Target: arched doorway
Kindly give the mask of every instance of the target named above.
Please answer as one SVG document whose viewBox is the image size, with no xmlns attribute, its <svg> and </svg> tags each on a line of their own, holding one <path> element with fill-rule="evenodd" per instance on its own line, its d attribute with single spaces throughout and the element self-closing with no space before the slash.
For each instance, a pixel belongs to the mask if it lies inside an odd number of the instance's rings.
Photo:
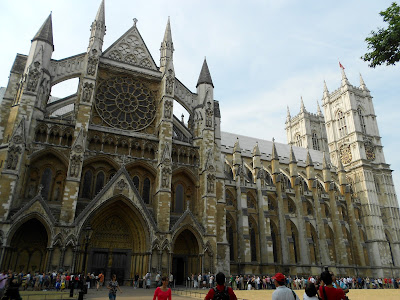
<svg viewBox="0 0 400 300">
<path fill-rule="evenodd" d="M 178 236 L 175 240 L 173 251 L 172 264 L 172 273 L 177 285 L 184 284 L 186 278 L 192 274 L 196 274 L 201 273 L 201 262 L 199 258 L 199 247 L 198 242 L 195 236 L 189 229 L 184 229 Z"/>
<path fill-rule="evenodd" d="M 32 273 L 38 271 L 45 272 L 47 268 L 47 258 L 48 232 L 42 223 L 37 218 L 32 218 L 20 226 L 12 237 L 10 244 L 10 247 L 6 253 L 4 262 L 3 269 L 10 269 L 19 272 L 23 271 Z"/>
<path fill-rule="evenodd" d="M 148 272 L 149 260 L 149 255 L 146 251 L 148 242 L 148 237 L 146 239 L 146 234 L 148 235 L 148 229 L 145 230 L 146 226 L 138 211 L 121 199 L 114 201 L 110 201 L 91 218 L 90 223 L 92 232 L 87 253 L 87 271 L 98 275 L 101 271 L 105 274 L 106 280 L 110 279 L 112 274 L 116 274 L 118 282 L 122 285 L 129 283 L 135 273 L 142 277 Z M 81 244 L 85 244 L 85 233 L 82 231 Z M 85 253 L 81 253 L 81 259 L 80 264 L 83 264 Z"/>
</svg>

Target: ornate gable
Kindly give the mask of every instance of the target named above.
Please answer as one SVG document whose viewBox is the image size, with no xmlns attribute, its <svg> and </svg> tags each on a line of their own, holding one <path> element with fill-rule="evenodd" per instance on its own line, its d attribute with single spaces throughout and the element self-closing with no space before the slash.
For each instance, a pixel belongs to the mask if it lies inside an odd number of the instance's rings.
<svg viewBox="0 0 400 300">
<path fill-rule="evenodd" d="M 134 20 L 134 25 L 123 35 L 114 43 L 106 50 L 104 51 L 102 56 L 106 58 L 132 65 L 144 68 L 158 71 L 158 68 L 155 63 L 136 26 L 136 20 Z"/>
</svg>

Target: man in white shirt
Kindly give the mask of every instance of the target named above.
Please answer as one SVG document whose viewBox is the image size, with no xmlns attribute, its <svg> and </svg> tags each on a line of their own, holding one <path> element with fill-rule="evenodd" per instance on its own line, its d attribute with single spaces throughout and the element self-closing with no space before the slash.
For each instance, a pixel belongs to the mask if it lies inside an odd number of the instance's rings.
<svg viewBox="0 0 400 300">
<path fill-rule="evenodd" d="M 285 286 L 285 280 L 286 282 L 285 276 L 281 273 L 276 273 L 276 275 L 272 278 L 277 289 L 273 292 L 272 296 L 272 300 L 294 300 L 292 299 L 300 300 L 293 290 L 290 289 Z"/>
</svg>

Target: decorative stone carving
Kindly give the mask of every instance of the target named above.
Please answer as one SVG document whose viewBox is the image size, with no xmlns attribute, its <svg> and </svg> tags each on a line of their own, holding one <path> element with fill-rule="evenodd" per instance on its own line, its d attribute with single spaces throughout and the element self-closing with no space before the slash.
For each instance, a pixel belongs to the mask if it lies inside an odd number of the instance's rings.
<svg viewBox="0 0 400 300">
<path fill-rule="evenodd" d="M 213 174 L 208 174 L 207 177 L 207 192 L 210 193 L 214 193 L 215 185 L 215 175 Z"/>
<path fill-rule="evenodd" d="M 166 93 L 171 95 L 173 92 L 174 88 L 174 84 L 175 80 L 172 74 L 173 74 L 172 68 L 168 70 L 169 75 L 167 76 L 166 83 Z"/>
<path fill-rule="evenodd" d="M 50 94 L 50 81 L 45 78 L 44 78 L 41 84 L 40 85 L 38 94 L 37 99 L 37 106 L 43 109 L 46 105 Z"/>
<path fill-rule="evenodd" d="M 170 176 L 170 175 L 172 172 L 170 167 L 165 167 L 162 169 L 161 184 L 162 188 L 169 188 Z"/>
<path fill-rule="evenodd" d="M 21 152 L 21 148 L 18 146 L 11 145 L 13 146 L 9 147 L 8 154 L 7 162 L 6 164 L 6 168 L 12 170 L 16 170 L 16 169 L 19 159 Z"/>
<path fill-rule="evenodd" d="M 94 49 L 92 51 L 93 55 L 89 57 L 87 67 L 87 74 L 90 75 L 94 76 L 96 72 L 97 63 L 98 63 L 97 51 L 98 50 Z"/>
<path fill-rule="evenodd" d="M 32 64 L 29 69 L 27 84 L 27 91 L 35 92 L 37 88 L 38 83 L 41 73 L 40 68 L 39 70 L 40 64 L 41 63 L 37 61 L 33 63 L 33 67 Z"/>
<path fill-rule="evenodd" d="M 215 109 L 211 108 L 211 103 L 209 102 L 207 102 L 206 117 L 206 127 L 212 128 L 213 126 L 213 120 L 214 110 Z"/>
<path fill-rule="evenodd" d="M 122 191 L 128 188 L 128 185 L 122 177 L 117 183 L 116 185 L 116 189 Z"/>
<path fill-rule="evenodd" d="M 172 115 L 172 101 L 166 100 L 164 103 L 164 114 L 165 118 L 170 119 Z"/>
<path fill-rule="evenodd" d="M 85 82 L 83 86 L 82 97 L 82 101 L 85 102 L 90 102 L 94 85 L 91 83 Z"/>
<path fill-rule="evenodd" d="M 82 161 L 82 157 L 79 155 L 73 155 L 71 159 L 70 172 L 70 176 L 74 177 L 78 177 L 80 170 L 80 166 Z"/>
</svg>

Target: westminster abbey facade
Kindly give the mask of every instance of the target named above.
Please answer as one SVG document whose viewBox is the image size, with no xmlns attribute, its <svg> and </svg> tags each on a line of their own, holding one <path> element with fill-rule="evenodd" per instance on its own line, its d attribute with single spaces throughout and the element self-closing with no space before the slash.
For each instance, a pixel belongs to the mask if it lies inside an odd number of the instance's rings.
<svg viewBox="0 0 400 300">
<path fill-rule="evenodd" d="M 102 49 L 105 32 L 104 0 L 92 24 L 87 51 L 61 60 L 52 60 L 53 44 L 52 15 L 48 17 L 33 39 L 29 54 L 16 56 L 2 100 L 0 114 L 0 258 L 1 268 L 22 271 L 105 272 L 107 278 L 114 272 L 125 284 L 137 274 L 142 276 L 148 272 L 173 273 L 178 283 L 190 274 L 222 271 L 228 274 L 271 274 L 279 271 L 289 274 L 318 274 L 325 265 L 338 274 L 380 276 L 400 276 L 400 222 L 399 209 L 389 165 L 385 161 L 370 93 L 362 79 L 360 87 L 351 86 L 342 69 L 342 86 L 331 94 L 325 86 L 322 102 L 324 112 L 309 113 L 302 104 L 300 113 L 293 117 L 289 113 L 286 122 L 288 145 L 238 135 L 221 131 L 221 114 L 218 103 L 213 96 L 214 85 L 206 61 L 202 65 L 195 92 L 191 91 L 175 73 L 173 59 L 174 48 L 169 20 L 161 44 L 159 66 L 155 63 L 135 24 L 106 50 Z M 79 78 L 78 90 L 67 98 L 49 100 L 52 86 L 72 78 Z M 186 123 L 173 115 L 174 102 L 186 108 L 190 117 Z"/>
</svg>

